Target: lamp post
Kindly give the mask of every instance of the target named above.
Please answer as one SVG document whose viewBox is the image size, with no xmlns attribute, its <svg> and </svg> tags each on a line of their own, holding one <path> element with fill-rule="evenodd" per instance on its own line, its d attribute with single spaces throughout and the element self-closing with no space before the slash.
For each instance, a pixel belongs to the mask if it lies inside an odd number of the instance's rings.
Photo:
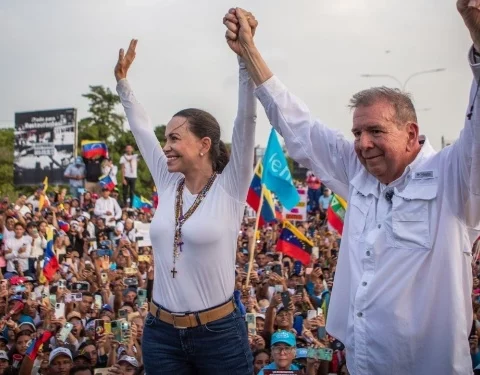
<svg viewBox="0 0 480 375">
<path fill-rule="evenodd" d="M 407 78 L 403 83 L 396 77 L 392 75 L 386 74 L 363 74 L 360 76 L 367 78 L 389 78 L 395 80 L 398 84 L 402 91 L 405 91 L 406 86 L 411 79 L 418 76 L 428 74 L 436 73 L 438 72 L 442 72 L 446 70 L 445 68 L 436 68 L 438 69 L 433 69 L 416 72 L 407 77 Z"/>
</svg>

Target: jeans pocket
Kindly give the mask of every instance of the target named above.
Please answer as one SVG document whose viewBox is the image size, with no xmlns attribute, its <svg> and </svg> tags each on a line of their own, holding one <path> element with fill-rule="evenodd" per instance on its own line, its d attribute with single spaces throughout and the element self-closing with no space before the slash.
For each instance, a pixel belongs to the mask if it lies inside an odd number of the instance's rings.
<svg viewBox="0 0 480 375">
<path fill-rule="evenodd" d="M 144 325 L 145 326 L 152 326 L 155 322 L 156 318 L 149 312 L 145 320 Z"/>
<path fill-rule="evenodd" d="M 231 313 L 225 317 L 212 322 L 208 323 L 204 325 L 205 330 L 212 333 L 224 333 L 235 330 L 236 329 L 235 312 Z"/>
</svg>

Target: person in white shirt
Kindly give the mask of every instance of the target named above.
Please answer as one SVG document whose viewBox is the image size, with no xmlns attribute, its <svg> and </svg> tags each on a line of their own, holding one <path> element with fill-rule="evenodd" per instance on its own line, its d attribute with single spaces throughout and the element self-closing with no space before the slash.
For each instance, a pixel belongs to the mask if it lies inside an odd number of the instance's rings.
<svg viewBox="0 0 480 375">
<path fill-rule="evenodd" d="M 30 209 L 26 204 L 27 202 L 27 198 L 25 194 L 19 194 L 19 197 L 15 204 L 14 209 L 15 211 L 19 211 L 22 215 L 27 215 L 25 214 L 29 213 L 33 214 Z"/>
<path fill-rule="evenodd" d="M 155 374 L 161 369 L 164 374 L 252 374 L 253 361 L 244 320 L 233 300 L 235 281 L 235 263 L 236 243 L 244 210 L 247 193 L 253 174 L 254 139 L 256 116 L 256 103 L 253 93 L 254 85 L 241 61 L 240 68 L 239 107 L 233 130 L 231 155 L 230 160 L 225 145 L 220 139 L 220 126 L 213 116 L 204 111 L 192 108 L 180 111 L 168 122 L 165 133 L 167 141 L 162 151 L 146 112 L 135 97 L 126 78 L 127 72 L 135 56 L 136 40 L 132 40 L 125 56 L 121 49 L 115 72 L 118 93 L 126 113 L 134 137 L 154 180 L 161 202 L 152 221 L 150 235 L 154 254 L 155 276 L 150 314 L 146 317 L 142 346 L 146 374 Z"/>
<path fill-rule="evenodd" d="M 399 90 L 382 87 L 365 90 L 355 94 L 352 100 L 354 142 L 349 141 L 338 132 L 327 127 L 311 115 L 304 103 L 290 93 L 278 78 L 272 74 L 255 45 L 250 27 L 242 10 L 231 9 L 224 19 L 227 29 L 227 41 L 237 41 L 242 47 L 237 52 L 244 58 L 248 71 L 257 85 L 256 94 L 264 107 L 271 123 L 284 138 L 289 155 L 300 164 L 310 169 L 330 188 L 349 202 L 327 323 L 327 331 L 346 345 L 348 371 L 353 375 L 418 375 L 422 374 L 461 375 L 472 373 L 468 336 L 472 325 L 472 258 L 471 254 L 472 244 L 480 229 L 480 104 L 477 95 L 480 76 L 480 8 L 468 0 L 459 0 L 457 5 L 474 41 L 474 48 L 468 53 L 474 78 L 471 91 L 469 109 L 464 128 L 456 142 L 437 153 L 425 137 L 420 136 L 414 107 L 409 97 Z"/>
<path fill-rule="evenodd" d="M 325 188 L 322 195 L 320 196 L 319 201 L 319 205 L 320 209 L 322 212 L 326 212 L 333 198 L 333 197 L 330 190 L 331 189 Z"/>
<path fill-rule="evenodd" d="M 104 219 L 106 226 L 111 227 L 115 227 L 117 221 L 120 220 L 122 213 L 121 209 L 117 201 L 110 197 L 110 190 L 107 188 L 102 188 L 102 196 L 96 201 L 94 209 L 94 214 Z"/>
<path fill-rule="evenodd" d="M 123 198 L 125 206 L 132 206 L 133 198 L 135 190 L 135 185 L 137 177 L 138 155 L 133 153 L 134 150 L 132 145 L 127 145 L 125 149 L 125 154 L 121 157 L 119 162 L 121 166 L 122 176 Z M 129 202 L 129 205 L 126 203 Z"/>
<path fill-rule="evenodd" d="M 14 227 L 15 236 L 7 240 L 5 244 L 5 258 L 7 261 L 7 268 L 6 266 L 7 273 L 4 278 L 9 278 L 20 272 L 25 276 L 34 276 L 29 271 L 29 264 L 28 260 L 31 253 L 31 241 L 28 236 L 24 236 L 25 231 L 25 227 L 21 222 L 17 222 Z"/>
<path fill-rule="evenodd" d="M 37 258 L 44 255 L 47 244 L 47 241 L 45 237 L 39 233 L 37 226 L 34 222 L 27 223 L 27 232 L 31 245 L 31 254 L 29 260 L 29 269 L 32 274 L 36 272 L 35 266 L 35 262 Z"/>
</svg>

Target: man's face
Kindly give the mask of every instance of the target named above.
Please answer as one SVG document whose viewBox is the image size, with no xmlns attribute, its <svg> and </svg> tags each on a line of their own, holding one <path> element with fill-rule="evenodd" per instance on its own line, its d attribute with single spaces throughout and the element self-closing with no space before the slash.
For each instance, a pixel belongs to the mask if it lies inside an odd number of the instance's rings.
<svg viewBox="0 0 480 375">
<path fill-rule="evenodd" d="M 19 203 L 22 205 L 24 205 L 26 202 L 27 197 L 25 195 L 21 195 L 20 197 L 19 195 Z"/>
<path fill-rule="evenodd" d="M 301 280 L 299 276 L 295 275 L 292 275 L 288 280 L 287 282 L 290 289 L 295 289 L 297 284 L 300 284 Z"/>
<path fill-rule="evenodd" d="M 102 197 L 106 199 L 110 196 L 110 191 L 108 190 L 102 190 Z"/>
<path fill-rule="evenodd" d="M 131 145 L 127 145 L 125 149 L 126 154 L 131 155 L 133 152 L 133 147 Z"/>
<path fill-rule="evenodd" d="M 21 238 L 23 235 L 25 231 L 23 227 L 20 225 L 16 225 L 14 231 L 15 231 L 15 235 L 17 238 Z"/>
<path fill-rule="evenodd" d="M 132 291 L 129 291 L 124 297 L 124 302 L 133 303 L 136 297 L 136 293 Z"/>
<path fill-rule="evenodd" d="M 50 369 L 49 370 L 51 375 L 68 375 L 72 366 L 72 360 L 68 357 L 64 355 L 59 355 L 58 357 L 54 358 L 54 359 L 50 365 Z"/>
<path fill-rule="evenodd" d="M 263 254 L 258 254 L 256 258 L 256 261 L 259 267 L 262 268 L 267 264 L 266 256 Z"/>
<path fill-rule="evenodd" d="M 283 343 L 279 343 L 274 345 L 272 349 L 272 354 L 274 361 L 277 365 L 277 367 L 282 367 L 282 368 L 286 367 L 288 368 L 292 363 L 295 357 L 295 348 L 290 346 Z"/>
<path fill-rule="evenodd" d="M 79 309 L 82 314 L 86 314 L 90 309 L 93 302 L 93 297 L 91 296 L 83 296 L 82 299 L 82 301 L 79 306 Z"/>
<path fill-rule="evenodd" d="M 418 143 L 418 125 L 413 123 L 403 124 L 398 124 L 395 120 L 395 111 L 392 105 L 384 101 L 380 101 L 368 107 L 359 107 L 354 110 L 352 132 L 355 138 L 354 146 L 359 159 L 369 173 L 376 177 L 379 181 L 385 184 L 391 183 L 402 175 L 408 163 L 414 143 Z"/>
</svg>

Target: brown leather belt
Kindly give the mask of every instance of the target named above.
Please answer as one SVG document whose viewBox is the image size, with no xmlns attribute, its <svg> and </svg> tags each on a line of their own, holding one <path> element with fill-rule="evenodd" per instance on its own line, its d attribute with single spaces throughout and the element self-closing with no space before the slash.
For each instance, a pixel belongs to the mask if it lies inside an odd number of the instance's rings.
<svg viewBox="0 0 480 375">
<path fill-rule="evenodd" d="M 204 325 L 222 318 L 232 313 L 235 309 L 235 305 L 233 299 L 224 304 L 206 311 L 194 313 L 170 313 L 158 307 L 152 302 L 150 303 L 149 310 L 151 314 L 160 320 L 173 326 L 178 329 L 183 329 L 196 327 L 200 325 Z"/>
</svg>

